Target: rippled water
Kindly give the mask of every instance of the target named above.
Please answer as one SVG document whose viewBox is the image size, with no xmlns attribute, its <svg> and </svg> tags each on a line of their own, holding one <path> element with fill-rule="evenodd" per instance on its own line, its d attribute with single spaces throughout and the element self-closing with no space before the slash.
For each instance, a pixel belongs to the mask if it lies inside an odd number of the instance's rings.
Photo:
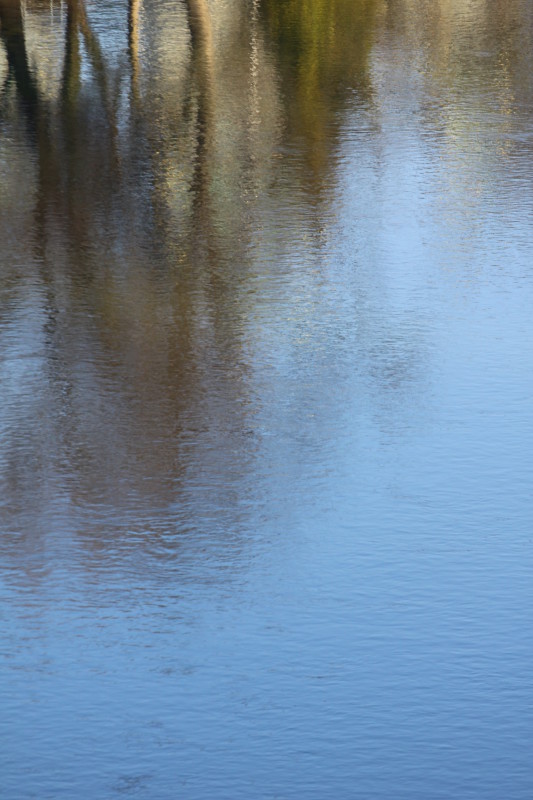
<svg viewBox="0 0 533 800">
<path fill-rule="evenodd" d="M 0 1 L 0 797 L 4 800 L 137 797 L 149 800 L 199 799 L 528 800 L 533 794 L 532 565 L 533 495 L 533 5 L 527 0 L 176 0 Z"/>
</svg>

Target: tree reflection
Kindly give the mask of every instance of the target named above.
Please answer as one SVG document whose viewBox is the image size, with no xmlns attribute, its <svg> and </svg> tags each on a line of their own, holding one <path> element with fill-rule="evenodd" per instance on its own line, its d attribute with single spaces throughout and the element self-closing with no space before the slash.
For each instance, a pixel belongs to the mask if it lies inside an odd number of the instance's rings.
<svg viewBox="0 0 533 800">
<path fill-rule="evenodd" d="M 223 486 L 236 465 L 219 460 L 214 440 L 239 439 L 243 412 L 242 361 L 238 332 L 230 326 L 221 293 L 225 291 L 214 275 L 224 255 L 214 236 L 213 204 L 222 201 L 212 189 L 216 117 L 213 101 L 214 53 L 210 21 L 205 3 L 187 2 L 190 54 L 183 66 L 192 73 L 188 96 L 180 115 L 183 130 L 178 134 L 150 117 L 150 102 L 143 94 L 140 60 L 139 3 L 134 0 L 129 5 L 128 40 L 131 94 L 129 102 L 122 89 L 123 73 L 109 67 L 82 0 L 68 0 L 65 6 L 60 87 L 52 103 L 29 65 L 28 47 L 41 56 L 39 42 L 29 41 L 20 2 L 0 0 L 0 29 L 8 63 L 7 90 L 20 109 L 7 105 L 2 124 L 16 126 L 22 114 L 35 155 L 34 228 L 24 248 L 28 266 L 33 263 L 45 304 L 34 308 L 43 355 L 34 374 L 39 387 L 18 406 L 8 404 L 10 434 L 2 458 L 3 481 L 10 481 L 11 514 L 36 512 L 34 525 L 47 505 L 45 486 L 55 484 L 58 497 L 66 491 L 74 505 L 97 502 L 126 512 L 129 505 L 140 508 L 145 501 L 160 507 L 177 502 L 182 464 L 181 449 L 204 450 L 216 485 L 218 472 Z M 181 220 L 169 217 L 176 143 L 190 152 L 180 166 Z M 46 415 L 35 422 L 35 402 L 42 404 Z M 35 429 L 38 435 L 19 437 L 18 431 Z M 26 166 L 26 182 L 32 186 L 31 163 Z M 28 2 L 28 15 L 43 12 Z M 16 348 L 10 356 L 16 365 L 21 354 Z M 20 291 L 25 291 L 25 275 L 20 273 Z M 46 464 L 45 473 L 34 467 L 37 461 Z M 147 69 L 147 82 L 159 80 Z M 240 447 L 226 443 L 236 454 Z"/>
<path fill-rule="evenodd" d="M 5 48 L 7 58 L 8 72 L 5 81 L 4 92 L 8 86 L 10 79 L 14 80 L 21 103 L 25 112 L 32 120 L 39 106 L 39 98 L 36 85 L 29 68 L 25 43 L 21 5 L 19 0 L 0 0 L 0 38 Z"/>
<path fill-rule="evenodd" d="M 283 84 L 291 88 L 287 102 L 290 135 L 307 142 L 306 157 L 313 176 L 319 181 L 327 168 L 329 151 L 336 138 L 332 135 L 339 120 L 338 113 L 352 92 L 361 100 L 369 99 L 371 92 L 367 63 L 374 36 L 377 10 L 384 4 L 378 0 L 290 0 L 281 3 L 276 0 L 264 0 L 262 7 L 264 20 L 278 54 L 280 67 L 285 79 Z"/>
<path fill-rule="evenodd" d="M 0 142 L 2 234 L 10 262 L 3 277 L 0 337 L 7 366 L 27 390 L 21 400 L 16 391 L 4 403 L 5 429 L 0 479 L 16 500 L 13 513 L 33 508 L 37 520 L 51 495 L 63 497 L 66 507 L 112 508 L 135 517 L 145 505 L 173 519 L 180 502 L 192 516 L 215 515 L 235 504 L 236 493 L 245 493 L 259 445 L 253 426 L 259 402 L 253 384 L 254 346 L 269 351 L 261 338 L 271 321 L 262 316 L 261 297 L 282 287 L 290 294 L 290 324 L 312 331 L 319 304 L 310 301 L 320 281 L 327 212 L 324 188 L 330 186 L 339 134 L 347 106 L 373 111 L 377 127 L 382 109 L 372 76 L 391 48 L 393 66 L 399 41 L 422 62 L 421 82 L 447 84 L 451 99 L 443 108 L 420 101 L 428 126 L 444 120 L 445 142 L 457 147 L 467 134 L 461 98 L 470 97 L 464 51 L 457 47 L 450 3 L 415 4 L 407 0 L 237 0 L 233 2 L 129 0 L 127 8 L 106 5 L 107 19 L 97 19 L 98 6 L 70 0 L 60 6 L 29 0 L 0 0 L 2 129 L 12 134 Z M 523 95 L 525 57 L 511 47 L 521 4 L 488 3 L 473 3 L 480 21 L 474 40 L 492 53 L 487 78 L 480 67 L 469 74 L 499 88 L 502 107 Z M 360 331 L 368 330 L 369 375 L 381 368 L 381 387 L 409 381 L 418 348 L 388 330 L 383 343 L 361 311 Z M 293 287 L 285 271 L 307 259 L 311 266 Z M 32 344 L 27 346 L 20 308 L 31 308 Z M 358 291 L 381 292 L 374 273 Z M 46 18 L 49 39 L 31 25 Z M 421 18 L 432 33 L 418 31 Z M 473 91 L 479 103 L 489 95 Z"/>
</svg>

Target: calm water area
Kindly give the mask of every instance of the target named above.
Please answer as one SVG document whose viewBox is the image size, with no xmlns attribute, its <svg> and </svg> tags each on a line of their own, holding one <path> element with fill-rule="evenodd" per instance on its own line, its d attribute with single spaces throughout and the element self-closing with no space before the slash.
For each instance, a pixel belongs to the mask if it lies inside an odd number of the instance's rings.
<svg viewBox="0 0 533 800">
<path fill-rule="evenodd" d="M 0 800 L 182 800 L 531 800 L 533 793 L 533 4 L 529 0 L 179 0 L 0 0 Z"/>
</svg>

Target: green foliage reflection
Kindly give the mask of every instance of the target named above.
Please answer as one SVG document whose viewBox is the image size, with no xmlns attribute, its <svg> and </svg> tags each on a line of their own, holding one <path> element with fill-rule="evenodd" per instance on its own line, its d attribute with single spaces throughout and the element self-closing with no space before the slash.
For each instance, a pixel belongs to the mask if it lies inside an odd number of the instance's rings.
<svg viewBox="0 0 533 800">
<path fill-rule="evenodd" d="M 368 98 L 370 91 L 368 62 L 380 0 L 278 0 L 264 0 L 262 5 L 264 20 L 273 45 L 277 51 L 279 68 L 284 76 L 283 85 L 292 87 L 287 102 L 287 116 L 292 135 L 309 143 L 308 158 L 314 173 L 319 174 L 323 169 L 331 139 L 331 126 L 335 124 L 336 112 L 341 111 L 349 92 L 353 91 L 361 97 Z"/>
</svg>

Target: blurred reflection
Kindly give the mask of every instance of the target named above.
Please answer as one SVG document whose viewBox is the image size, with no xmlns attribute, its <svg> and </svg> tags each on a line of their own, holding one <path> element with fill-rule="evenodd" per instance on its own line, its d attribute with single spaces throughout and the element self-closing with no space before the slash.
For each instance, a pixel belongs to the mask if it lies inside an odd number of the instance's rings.
<svg viewBox="0 0 533 800">
<path fill-rule="evenodd" d="M 16 529 L 46 528 L 86 507 L 94 517 L 121 519 L 175 520 L 176 509 L 192 504 L 182 520 L 222 513 L 234 520 L 234 504 L 251 490 L 247 478 L 267 451 L 262 431 L 276 402 L 267 388 L 300 384 L 285 425 L 297 428 L 302 407 L 317 405 L 325 422 L 337 400 L 302 388 L 335 382 L 341 395 L 371 384 L 376 407 L 382 403 L 391 429 L 390 397 L 403 404 L 403 389 L 420 379 L 425 350 L 421 329 L 405 311 L 387 313 L 382 234 L 394 215 L 382 200 L 380 185 L 386 185 L 388 132 L 398 136 L 389 160 L 400 157 L 409 122 L 398 132 L 396 109 L 412 108 L 417 134 L 440 152 L 445 164 L 432 185 L 438 198 L 431 212 L 451 220 L 442 257 L 476 235 L 474 208 L 506 159 L 520 159 L 526 146 L 516 129 L 518 109 L 531 107 L 530 84 L 525 78 L 531 57 L 519 21 L 532 19 L 524 3 L 412 3 L 408 0 L 260 0 L 227 2 L 134 0 L 115 4 L 0 0 L 1 170 L 2 301 L 0 311 L 2 389 L 0 478 L 5 515 Z M 345 304 L 344 350 L 331 329 L 339 296 Z M 348 180 L 351 214 L 339 220 L 339 199 Z M 333 264 L 351 262 L 344 249 L 346 239 L 358 272 L 334 272 Z M 278 362 L 290 361 L 285 385 L 268 353 L 277 347 Z M 362 384 L 349 384 L 348 375 L 363 372 Z M 357 159 L 346 155 L 356 141 Z"/>
<path fill-rule="evenodd" d="M 7 260 L 14 276 L 2 299 L 3 371 L 14 376 L 13 396 L 7 395 L 3 413 L 2 476 L 6 514 L 37 515 L 22 527 L 41 525 L 52 498 L 63 509 L 89 502 L 118 510 L 131 505 L 139 511 L 139 495 L 165 507 L 176 502 L 183 469 L 194 469 L 194 451 L 198 451 L 198 469 L 210 471 L 205 486 L 231 487 L 233 475 L 244 475 L 254 451 L 250 403 L 242 328 L 247 312 L 246 279 L 261 251 L 283 246 L 275 232 L 275 208 L 270 209 L 269 188 L 278 173 L 275 157 L 284 137 L 278 75 L 264 39 L 263 14 L 271 37 L 279 37 L 280 21 L 267 6 L 235 2 L 221 9 L 201 0 L 175 4 L 131 2 L 105 10 L 109 18 L 95 17 L 99 4 L 86 6 L 83 0 L 68 0 L 60 6 L 28 2 L 0 1 L 1 34 L 7 61 L 3 82 L 3 126 L 14 133 L 2 144 L 10 212 L 2 217 L 4 240 L 17 242 Z M 314 106 L 339 78 L 339 63 L 348 47 L 334 38 L 330 43 L 333 76 L 315 77 L 297 92 Z M 300 30 L 291 17 L 291 32 L 304 59 L 297 76 L 286 79 L 301 84 L 318 37 L 304 12 Z M 321 141 L 316 168 L 326 170 L 326 134 L 304 118 L 301 127 L 311 135 L 308 153 Z M 33 334 L 22 338 L 18 326 L 28 324 L 9 315 L 22 307 L 25 296 Z M 338 24 L 342 11 L 335 5 L 320 8 L 320 23 Z M 127 42 L 122 43 L 113 32 L 127 28 Z M 125 47 L 127 61 L 117 56 L 116 47 Z M 34 187 L 19 197 L 16 186 Z M 324 51 L 314 57 L 326 64 Z"/>
<path fill-rule="evenodd" d="M 532 228 L 533 2 L 517 0 L 0 0 L 0 686 L 1 790 L 6 798 L 108 798 L 131 795 L 169 800 L 373 798 L 530 798 L 531 638 L 531 464 Z"/>
<path fill-rule="evenodd" d="M 362 103 L 371 96 L 371 84 L 368 72 L 368 59 L 373 41 L 376 18 L 385 5 L 382 0 L 289 0 L 281 3 L 276 0 L 265 0 L 262 5 L 264 17 L 279 59 L 279 67 L 283 77 L 283 86 L 287 94 L 288 127 L 292 138 L 306 143 L 305 152 L 310 178 L 319 182 L 328 163 L 328 153 L 335 142 L 336 127 L 342 122 L 338 114 L 351 95 Z"/>
</svg>

